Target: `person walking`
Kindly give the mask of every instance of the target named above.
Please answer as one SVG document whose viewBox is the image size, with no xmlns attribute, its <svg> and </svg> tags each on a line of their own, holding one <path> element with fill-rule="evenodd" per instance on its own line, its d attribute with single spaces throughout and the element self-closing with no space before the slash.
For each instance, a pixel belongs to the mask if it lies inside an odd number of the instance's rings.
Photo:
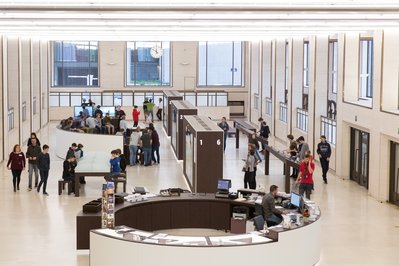
<svg viewBox="0 0 399 266">
<path fill-rule="evenodd" d="M 331 154 L 331 148 L 330 144 L 326 141 L 326 136 L 321 134 L 320 139 L 321 142 L 320 142 L 317 147 L 317 153 L 319 157 L 321 166 L 322 168 L 322 175 L 324 183 L 327 184 L 327 173 L 329 169 L 329 162 Z"/>
<path fill-rule="evenodd" d="M 313 188 L 313 173 L 315 168 L 315 164 L 312 161 L 312 156 L 308 153 L 306 153 L 304 158 L 299 167 L 299 173 L 298 175 L 297 182 L 299 182 L 299 193 L 302 197 L 305 192 L 307 200 L 308 199 L 310 199 L 311 192 Z"/>
<path fill-rule="evenodd" d="M 162 104 L 161 106 L 162 102 L 162 98 L 159 98 L 158 109 L 156 115 L 159 121 L 162 121 L 162 114 L 163 112 L 162 113 L 163 108 L 162 110 Z"/>
<path fill-rule="evenodd" d="M 130 152 L 130 166 L 132 166 L 136 165 L 137 157 L 137 153 L 141 135 L 140 127 L 138 127 L 131 133 L 130 138 L 129 148 Z"/>
<path fill-rule="evenodd" d="M 134 122 L 133 127 L 137 127 L 138 125 L 139 120 L 140 112 L 137 105 L 135 105 L 133 111 L 132 110 L 133 122 Z"/>
<path fill-rule="evenodd" d="M 226 117 L 222 117 L 222 118 L 221 122 L 217 125 L 223 130 L 224 136 L 223 134 L 224 138 L 224 152 L 226 148 L 227 135 L 228 135 L 229 126 L 226 120 Z"/>
<path fill-rule="evenodd" d="M 35 174 L 35 188 L 37 187 L 38 183 L 38 173 L 37 162 L 37 158 L 41 152 L 41 148 L 37 144 L 37 139 L 31 139 L 31 144 L 28 148 L 26 154 L 27 159 L 28 157 L 28 164 L 29 178 L 28 191 L 32 191 L 32 179 L 33 171 Z"/>
<path fill-rule="evenodd" d="M 244 171 L 245 169 L 244 180 L 244 188 L 247 189 L 249 185 L 249 189 L 256 189 L 256 182 L 254 174 L 254 170 L 256 162 L 255 156 L 255 153 L 253 149 L 248 150 L 248 154 L 246 159 L 247 160 L 243 159 L 245 162 Z"/>
<path fill-rule="evenodd" d="M 20 189 L 19 187 L 21 175 L 22 171 L 25 169 L 26 163 L 25 157 L 23 151 L 22 153 L 21 148 L 19 144 L 16 144 L 13 149 L 13 150 L 10 154 L 9 159 L 7 164 L 7 168 L 12 171 L 13 181 L 13 187 L 14 193 L 15 191 Z"/>
<path fill-rule="evenodd" d="M 49 195 L 46 190 L 48 177 L 50 168 L 50 157 L 48 152 L 49 150 L 49 146 L 47 145 L 43 145 L 43 150 L 39 155 L 37 161 L 37 165 L 40 172 L 40 182 L 37 188 L 37 192 L 40 192 L 40 189 L 43 184 L 43 195 L 47 196 Z"/>
</svg>

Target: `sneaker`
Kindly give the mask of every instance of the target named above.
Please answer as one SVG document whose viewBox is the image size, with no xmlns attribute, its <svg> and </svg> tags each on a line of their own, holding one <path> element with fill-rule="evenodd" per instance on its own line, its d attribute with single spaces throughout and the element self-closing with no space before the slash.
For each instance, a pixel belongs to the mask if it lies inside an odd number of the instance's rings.
<svg viewBox="0 0 399 266">
<path fill-rule="evenodd" d="M 327 182 L 328 184 L 327 179 L 323 179 L 324 183 L 327 184 Z"/>
<path fill-rule="evenodd" d="M 48 196 L 50 195 L 46 192 L 44 192 L 43 195 Z"/>
<path fill-rule="evenodd" d="M 40 190 L 40 189 L 38 188 L 36 189 L 39 194 Z"/>
<path fill-rule="evenodd" d="M 31 191 L 33 189 L 30 187 L 29 186 L 28 191 Z"/>
</svg>

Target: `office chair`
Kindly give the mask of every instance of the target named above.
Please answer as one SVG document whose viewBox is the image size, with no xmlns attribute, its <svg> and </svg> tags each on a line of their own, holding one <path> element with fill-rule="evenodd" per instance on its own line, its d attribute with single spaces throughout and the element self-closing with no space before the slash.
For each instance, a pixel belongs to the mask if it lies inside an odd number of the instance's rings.
<svg viewBox="0 0 399 266">
<path fill-rule="evenodd" d="M 261 215 L 265 220 L 268 227 L 274 226 L 278 224 L 277 223 L 272 221 L 267 220 L 264 216 L 263 206 L 260 204 L 255 203 L 255 211 L 254 215 L 256 216 Z M 281 218 L 282 220 L 282 217 Z"/>
</svg>

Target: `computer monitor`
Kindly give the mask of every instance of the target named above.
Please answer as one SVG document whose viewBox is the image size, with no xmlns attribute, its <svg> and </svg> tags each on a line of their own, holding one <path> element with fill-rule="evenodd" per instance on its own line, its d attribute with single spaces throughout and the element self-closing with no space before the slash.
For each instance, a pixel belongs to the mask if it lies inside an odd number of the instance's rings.
<svg viewBox="0 0 399 266">
<path fill-rule="evenodd" d="M 291 206 L 295 206 L 296 208 L 300 208 L 301 206 L 301 196 L 298 194 L 294 192 L 291 193 L 291 198 L 290 202 Z"/>
<path fill-rule="evenodd" d="M 264 229 L 265 221 L 263 215 L 258 215 L 253 218 L 254 224 L 255 227 L 257 231 L 263 230 Z"/>
<path fill-rule="evenodd" d="M 82 110 L 83 112 L 83 110 L 82 106 L 74 106 L 74 117 L 80 116 L 79 115 L 79 114 Z M 92 112 L 92 107 L 90 106 L 86 106 L 85 109 L 87 109 L 90 115 L 91 115 L 93 111 Z"/>
<path fill-rule="evenodd" d="M 103 115 L 104 117 L 106 113 L 110 113 L 108 114 L 112 117 L 116 116 L 115 115 L 115 107 L 113 106 L 101 106 L 100 108 L 103 113 Z"/>
<path fill-rule="evenodd" d="M 231 180 L 225 179 L 220 179 L 218 180 L 217 189 L 220 191 L 228 191 L 231 187 Z"/>
</svg>

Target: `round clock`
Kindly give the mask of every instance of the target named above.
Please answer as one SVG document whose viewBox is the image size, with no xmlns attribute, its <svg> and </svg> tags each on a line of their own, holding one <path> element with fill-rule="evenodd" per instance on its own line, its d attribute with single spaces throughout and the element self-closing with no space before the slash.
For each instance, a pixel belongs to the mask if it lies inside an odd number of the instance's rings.
<svg viewBox="0 0 399 266">
<path fill-rule="evenodd" d="M 153 58 L 160 58 L 162 55 L 162 48 L 159 46 L 155 46 L 151 48 L 150 53 Z"/>
</svg>

